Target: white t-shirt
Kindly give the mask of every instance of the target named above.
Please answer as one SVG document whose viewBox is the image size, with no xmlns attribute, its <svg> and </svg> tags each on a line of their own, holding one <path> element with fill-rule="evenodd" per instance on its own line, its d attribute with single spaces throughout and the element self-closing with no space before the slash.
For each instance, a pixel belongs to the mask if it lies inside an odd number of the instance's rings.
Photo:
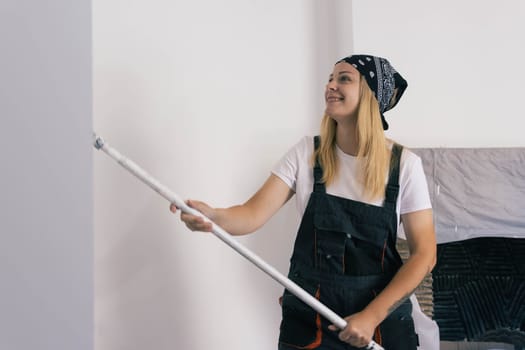
<svg viewBox="0 0 525 350">
<path fill-rule="evenodd" d="M 304 213 L 308 200 L 313 189 L 313 173 L 311 158 L 314 151 L 313 136 L 305 136 L 283 156 L 279 162 L 273 167 L 272 173 L 285 182 L 296 194 L 296 202 L 300 217 Z M 396 208 L 399 223 L 399 215 L 421 210 L 431 208 L 431 204 L 426 179 L 420 157 L 404 147 L 401 158 L 399 180 L 399 192 Z M 339 162 L 339 171 L 342 175 L 337 177 L 333 183 L 326 187 L 326 193 L 378 206 L 382 206 L 384 198 L 370 202 L 365 199 L 362 186 L 357 177 L 360 161 L 357 157 L 346 154 L 336 146 L 337 157 Z M 385 174 L 385 186 L 388 180 L 388 174 Z"/>
<path fill-rule="evenodd" d="M 311 158 L 314 151 L 313 136 L 305 136 L 283 156 L 279 162 L 273 167 L 272 173 L 285 182 L 295 193 L 297 208 L 301 217 L 303 216 L 306 206 L 313 188 L 313 173 Z M 420 210 L 432 208 L 426 179 L 420 157 L 404 147 L 400 161 L 399 190 L 396 207 L 398 227 L 400 222 L 400 215 Z M 337 157 L 339 162 L 339 172 L 344 176 L 338 176 L 335 181 L 326 188 L 326 193 L 382 207 L 383 198 L 372 202 L 365 200 L 363 193 L 363 188 L 357 179 L 357 175 L 360 161 L 357 157 L 346 154 L 336 146 Z M 439 331 L 436 323 L 425 315 L 420 308 L 415 295 L 410 298 L 414 306 L 412 314 L 416 330 L 418 334 L 420 343 L 420 349 L 439 350 Z M 404 232 L 400 230 L 397 235 L 404 239 Z M 385 174 L 385 186 L 389 175 Z"/>
</svg>

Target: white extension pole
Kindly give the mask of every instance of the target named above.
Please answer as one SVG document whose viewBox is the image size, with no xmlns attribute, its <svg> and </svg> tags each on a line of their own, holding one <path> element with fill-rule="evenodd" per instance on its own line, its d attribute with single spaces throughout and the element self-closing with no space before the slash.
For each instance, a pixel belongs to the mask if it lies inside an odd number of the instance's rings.
<svg viewBox="0 0 525 350">
<path fill-rule="evenodd" d="M 151 176 L 135 163 L 110 146 L 100 137 L 95 134 L 93 134 L 95 148 L 103 151 L 130 172 L 170 202 L 174 204 L 181 210 L 186 213 L 199 216 L 212 224 L 212 233 L 267 274 L 283 286 L 290 292 L 300 299 L 340 329 L 344 329 L 348 325 L 346 321 L 312 296 L 295 283 L 286 277 L 247 248 L 231 237 L 232 236 L 201 213 L 190 207 L 174 193 Z M 372 340 L 366 347 L 367 350 L 385 350 Z"/>
</svg>

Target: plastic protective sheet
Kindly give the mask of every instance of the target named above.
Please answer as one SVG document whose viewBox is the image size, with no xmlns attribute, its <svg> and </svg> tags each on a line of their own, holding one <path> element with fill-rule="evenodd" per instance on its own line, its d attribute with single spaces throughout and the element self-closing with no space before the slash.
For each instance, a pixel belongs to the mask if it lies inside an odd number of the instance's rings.
<svg viewBox="0 0 525 350">
<path fill-rule="evenodd" d="M 421 148 L 412 150 L 421 157 L 428 183 L 434 214 L 437 239 L 438 243 L 453 242 L 478 237 L 494 237 L 525 238 L 525 214 L 523 210 L 525 206 L 525 148 Z"/>
</svg>

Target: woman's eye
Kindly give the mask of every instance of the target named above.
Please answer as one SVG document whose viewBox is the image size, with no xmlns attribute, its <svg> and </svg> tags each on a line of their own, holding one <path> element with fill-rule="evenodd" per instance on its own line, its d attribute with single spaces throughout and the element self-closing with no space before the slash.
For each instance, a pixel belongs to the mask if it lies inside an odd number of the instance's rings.
<svg viewBox="0 0 525 350">
<path fill-rule="evenodd" d="M 351 80 L 350 77 L 346 76 L 341 76 L 339 79 L 339 81 L 343 82 L 347 82 Z"/>
</svg>

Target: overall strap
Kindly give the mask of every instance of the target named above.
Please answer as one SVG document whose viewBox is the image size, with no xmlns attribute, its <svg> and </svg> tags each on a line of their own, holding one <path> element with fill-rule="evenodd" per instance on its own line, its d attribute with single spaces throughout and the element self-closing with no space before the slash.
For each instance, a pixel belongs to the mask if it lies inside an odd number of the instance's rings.
<svg viewBox="0 0 525 350">
<path fill-rule="evenodd" d="M 395 209 L 398 195 L 399 193 L 399 178 L 400 162 L 403 146 L 396 143 L 393 144 L 391 155 L 390 166 L 389 179 L 386 188 L 385 192 L 385 196 L 384 207 L 389 207 Z"/>
<path fill-rule="evenodd" d="M 315 192 L 322 193 L 326 193 L 326 189 L 324 184 L 322 181 L 323 174 L 323 170 L 321 166 L 320 165 L 318 157 L 316 157 L 313 171 L 314 173 L 314 186 L 313 191 Z M 320 142 L 320 137 L 315 135 L 314 140 L 314 153 L 319 148 Z"/>
</svg>

